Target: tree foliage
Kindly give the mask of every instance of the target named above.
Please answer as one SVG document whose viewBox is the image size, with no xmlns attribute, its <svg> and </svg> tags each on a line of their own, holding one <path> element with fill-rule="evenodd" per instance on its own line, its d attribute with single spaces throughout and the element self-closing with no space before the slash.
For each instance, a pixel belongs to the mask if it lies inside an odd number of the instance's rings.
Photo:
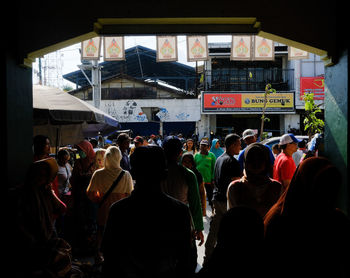
<svg viewBox="0 0 350 278">
<path fill-rule="evenodd" d="M 272 88 L 272 86 L 271 84 L 267 84 L 265 87 L 264 98 L 264 104 L 261 119 L 260 137 L 261 141 L 262 140 L 267 136 L 267 133 L 264 133 L 264 124 L 265 122 L 269 122 L 270 120 L 269 118 L 265 116 L 266 107 L 267 103 L 267 99 L 268 95 L 272 93 L 276 93 L 276 90 Z"/>
<path fill-rule="evenodd" d="M 317 117 L 317 113 L 321 113 L 321 109 L 318 107 L 321 105 L 316 105 L 314 101 L 314 94 L 312 93 L 306 93 L 303 98 L 305 102 L 305 110 L 304 129 L 306 131 L 308 131 L 308 135 L 311 136 L 316 133 L 320 133 L 323 131 L 324 125 L 324 121 L 318 118 Z"/>
</svg>

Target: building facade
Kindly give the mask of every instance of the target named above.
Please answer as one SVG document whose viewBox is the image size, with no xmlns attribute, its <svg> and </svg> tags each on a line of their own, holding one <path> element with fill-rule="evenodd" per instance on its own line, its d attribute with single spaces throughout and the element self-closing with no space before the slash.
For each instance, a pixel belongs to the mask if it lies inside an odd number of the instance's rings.
<svg viewBox="0 0 350 278">
<path fill-rule="evenodd" d="M 276 95 L 270 94 L 269 106 L 264 114 L 270 119 L 264 125 L 264 130 L 270 136 L 277 136 L 289 131 L 300 134 L 305 134 L 303 122 L 304 116 L 304 102 L 302 97 L 305 92 L 315 92 L 315 101 L 323 110 L 324 90 L 324 66 L 319 56 L 310 53 L 308 59 L 298 60 L 288 60 L 288 47 L 282 44 L 274 43 L 275 57 L 273 61 L 230 61 L 231 43 L 209 43 L 210 59 L 205 62 L 202 80 L 201 119 L 198 125 L 200 135 L 215 134 L 222 137 L 231 132 L 242 133 L 244 129 L 251 128 L 260 131 L 262 110 L 258 103 L 263 103 L 263 95 L 266 84 L 270 84 L 276 91 Z"/>
</svg>

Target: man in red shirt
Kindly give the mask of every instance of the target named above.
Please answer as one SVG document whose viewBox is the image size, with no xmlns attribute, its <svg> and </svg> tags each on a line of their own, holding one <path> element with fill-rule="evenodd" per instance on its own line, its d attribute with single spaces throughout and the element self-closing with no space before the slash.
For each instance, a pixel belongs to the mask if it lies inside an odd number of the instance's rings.
<svg viewBox="0 0 350 278">
<path fill-rule="evenodd" d="M 281 137 L 279 145 L 280 145 L 281 153 L 277 157 L 274 163 L 273 172 L 273 178 L 278 181 L 282 184 L 284 190 L 287 188 L 293 176 L 296 169 L 296 166 L 292 156 L 298 149 L 298 144 L 300 141 L 294 135 L 290 133 L 291 134 L 285 134 Z"/>
</svg>

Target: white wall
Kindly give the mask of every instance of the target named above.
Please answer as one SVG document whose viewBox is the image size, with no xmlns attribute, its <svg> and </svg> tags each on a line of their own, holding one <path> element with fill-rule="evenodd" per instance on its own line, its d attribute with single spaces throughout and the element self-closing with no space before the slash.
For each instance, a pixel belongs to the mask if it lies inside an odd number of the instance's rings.
<svg viewBox="0 0 350 278">
<path fill-rule="evenodd" d="M 141 108 L 148 108 L 153 107 L 160 108 L 160 112 L 156 115 L 164 122 L 174 122 L 199 121 L 201 117 L 200 112 L 200 103 L 199 99 L 135 99 L 131 100 L 101 100 L 100 109 L 115 118 L 120 122 L 147 122 L 150 120 Z M 90 100 L 89 104 L 93 104 Z"/>
</svg>

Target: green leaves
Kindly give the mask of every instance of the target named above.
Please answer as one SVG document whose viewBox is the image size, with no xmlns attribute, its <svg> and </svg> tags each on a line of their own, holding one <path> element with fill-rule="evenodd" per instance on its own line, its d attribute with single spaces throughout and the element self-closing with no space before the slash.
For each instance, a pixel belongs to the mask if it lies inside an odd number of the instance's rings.
<svg viewBox="0 0 350 278">
<path fill-rule="evenodd" d="M 271 84 L 269 82 L 265 87 L 265 94 L 267 95 L 272 93 L 276 93 L 276 89 L 273 89 Z"/>
<path fill-rule="evenodd" d="M 309 135 L 310 134 L 321 133 L 325 125 L 323 120 L 319 119 L 318 119 L 316 114 L 321 112 L 321 110 L 318 105 L 315 105 L 314 100 L 314 94 L 312 93 L 306 93 L 303 98 L 305 102 L 305 112 L 306 116 L 304 120 L 304 131 L 308 130 Z"/>
</svg>

